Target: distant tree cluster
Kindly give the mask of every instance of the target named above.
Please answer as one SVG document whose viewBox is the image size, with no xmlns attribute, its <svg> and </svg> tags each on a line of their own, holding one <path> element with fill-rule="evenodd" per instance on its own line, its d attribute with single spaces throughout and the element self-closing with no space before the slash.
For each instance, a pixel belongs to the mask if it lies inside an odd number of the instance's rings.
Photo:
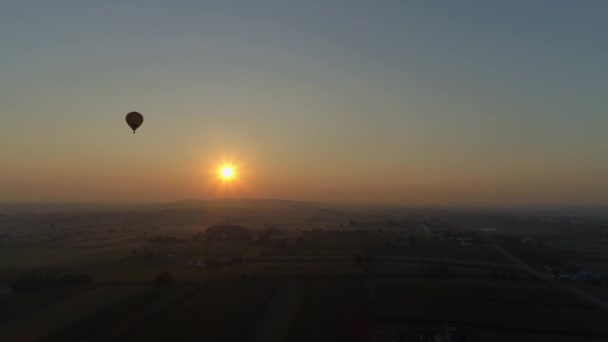
<svg viewBox="0 0 608 342">
<path fill-rule="evenodd" d="M 164 236 L 157 236 L 149 238 L 150 242 L 167 244 L 178 243 L 182 243 L 187 241 L 173 236 L 166 235 Z"/>
<path fill-rule="evenodd" d="M 44 289 L 52 289 L 61 288 L 84 285 L 92 282 L 92 278 L 87 274 L 67 274 L 59 276 L 48 274 L 31 273 L 20 277 L 11 284 L 11 290 L 16 293 L 32 292 Z"/>
<path fill-rule="evenodd" d="M 197 233 L 192 236 L 192 240 L 196 241 L 213 242 L 226 241 L 251 243 L 252 239 L 251 234 L 247 228 L 242 226 L 236 225 L 229 225 L 219 225 L 208 227 L 204 233 Z"/>
<path fill-rule="evenodd" d="M 255 243 L 259 244 L 263 244 L 268 242 L 272 243 L 270 239 L 273 236 L 282 234 L 281 230 L 275 227 L 269 227 L 261 232 L 258 237 L 255 241 Z"/>
</svg>

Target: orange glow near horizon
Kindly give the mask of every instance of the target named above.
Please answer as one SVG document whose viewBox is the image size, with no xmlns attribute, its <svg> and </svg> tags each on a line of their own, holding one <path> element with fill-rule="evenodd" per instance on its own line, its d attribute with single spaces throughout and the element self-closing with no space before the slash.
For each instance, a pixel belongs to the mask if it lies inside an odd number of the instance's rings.
<svg viewBox="0 0 608 342">
<path fill-rule="evenodd" d="M 222 198 L 237 197 L 245 195 L 247 192 L 246 180 L 244 179 L 246 175 L 243 171 L 243 166 L 239 163 L 232 162 L 234 159 L 221 158 L 222 162 L 211 166 L 208 170 L 210 177 L 206 179 L 207 184 L 204 191 L 204 196 L 212 198 Z"/>
</svg>

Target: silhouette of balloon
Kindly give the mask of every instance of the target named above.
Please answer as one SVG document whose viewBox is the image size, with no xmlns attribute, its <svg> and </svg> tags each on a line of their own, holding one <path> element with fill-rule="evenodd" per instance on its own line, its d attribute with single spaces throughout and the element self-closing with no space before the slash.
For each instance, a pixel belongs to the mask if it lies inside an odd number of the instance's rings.
<svg viewBox="0 0 608 342">
<path fill-rule="evenodd" d="M 140 113 L 136 112 L 131 112 L 126 115 L 126 121 L 133 131 L 133 134 L 140 127 L 144 120 L 143 116 Z"/>
</svg>

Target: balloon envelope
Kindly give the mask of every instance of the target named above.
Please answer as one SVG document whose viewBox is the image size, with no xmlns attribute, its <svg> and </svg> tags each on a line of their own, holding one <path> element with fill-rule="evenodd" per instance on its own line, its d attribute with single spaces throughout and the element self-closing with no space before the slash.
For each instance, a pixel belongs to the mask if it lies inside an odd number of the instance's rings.
<svg viewBox="0 0 608 342">
<path fill-rule="evenodd" d="M 143 117 L 140 113 L 136 112 L 131 112 L 126 115 L 126 121 L 133 131 L 133 134 L 140 127 L 143 122 L 144 118 Z"/>
</svg>

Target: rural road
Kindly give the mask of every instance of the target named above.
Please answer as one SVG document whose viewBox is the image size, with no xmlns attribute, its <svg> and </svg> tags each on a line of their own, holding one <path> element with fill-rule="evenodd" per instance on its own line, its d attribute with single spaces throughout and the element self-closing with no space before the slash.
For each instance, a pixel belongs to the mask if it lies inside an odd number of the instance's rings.
<svg viewBox="0 0 608 342">
<path fill-rule="evenodd" d="M 502 247 L 497 245 L 492 246 L 515 263 L 519 265 L 532 274 L 536 275 L 540 279 L 542 279 L 551 283 L 556 286 L 560 287 L 581 299 L 596 306 L 608 311 L 608 302 L 592 296 L 569 285 L 561 282 L 555 279 L 551 276 L 541 272 L 533 268 L 525 263 L 521 260 L 514 256 Z"/>
</svg>

